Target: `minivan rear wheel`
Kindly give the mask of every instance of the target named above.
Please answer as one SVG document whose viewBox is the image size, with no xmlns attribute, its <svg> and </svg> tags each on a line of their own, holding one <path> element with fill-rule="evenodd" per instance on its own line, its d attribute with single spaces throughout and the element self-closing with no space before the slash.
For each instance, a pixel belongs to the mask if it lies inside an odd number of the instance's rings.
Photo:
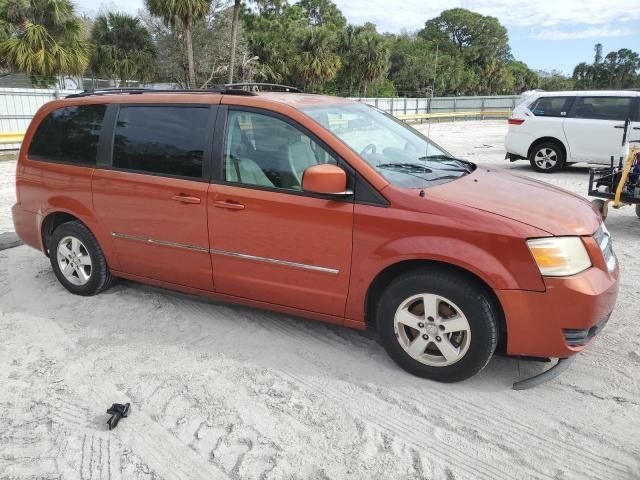
<svg viewBox="0 0 640 480">
<path fill-rule="evenodd" d="M 92 232 L 83 223 L 76 221 L 72 221 L 61 224 L 54 230 L 49 243 L 49 258 L 55 274 L 60 283 L 70 292 L 78 295 L 87 296 L 94 295 L 106 289 L 111 285 L 113 280 L 104 255 L 101 248 Z"/>
<path fill-rule="evenodd" d="M 532 148 L 529 158 L 530 162 L 533 169 L 539 172 L 546 173 L 553 173 L 565 167 L 565 155 L 563 149 L 555 142 L 543 142 Z"/>
<path fill-rule="evenodd" d="M 498 337 L 498 312 L 488 292 L 463 275 L 445 270 L 432 271 L 414 271 L 396 278 L 381 295 L 377 310 L 377 325 L 381 340 L 387 352 L 396 363 L 407 371 L 417 376 L 441 382 L 457 382 L 475 375 L 487 365 L 495 350 Z"/>
</svg>

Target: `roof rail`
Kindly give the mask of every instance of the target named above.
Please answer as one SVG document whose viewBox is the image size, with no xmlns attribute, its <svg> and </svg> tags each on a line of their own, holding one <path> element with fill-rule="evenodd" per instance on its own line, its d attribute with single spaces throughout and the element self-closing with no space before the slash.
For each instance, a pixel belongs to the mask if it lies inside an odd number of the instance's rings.
<svg viewBox="0 0 640 480">
<path fill-rule="evenodd" d="M 118 94 L 116 93 L 125 94 L 140 94 L 151 89 L 143 88 L 104 88 L 102 89 L 86 89 L 82 92 L 68 95 L 64 98 L 76 98 L 88 96 L 110 94 Z"/>
<path fill-rule="evenodd" d="M 232 95 L 251 96 L 258 95 L 253 91 L 246 90 L 224 85 L 226 86 L 217 86 L 207 89 L 162 89 L 140 88 L 106 88 L 102 89 L 86 90 L 82 92 L 68 95 L 64 98 L 76 98 L 92 96 L 99 96 L 117 94 L 137 94 L 160 93 L 173 94 L 177 93 L 196 94 L 208 94 L 212 93 Z"/>
<path fill-rule="evenodd" d="M 264 91 L 264 89 L 268 89 L 268 91 L 275 91 L 297 93 L 302 93 L 302 90 L 296 87 L 278 84 L 268 83 L 256 83 L 251 82 L 247 83 L 233 83 L 225 84 L 224 87 L 247 89 L 251 91 Z"/>
</svg>

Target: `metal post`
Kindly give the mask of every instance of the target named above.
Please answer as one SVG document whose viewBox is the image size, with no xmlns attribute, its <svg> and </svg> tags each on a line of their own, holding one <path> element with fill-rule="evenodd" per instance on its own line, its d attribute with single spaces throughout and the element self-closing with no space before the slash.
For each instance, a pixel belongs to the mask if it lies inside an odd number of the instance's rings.
<svg viewBox="0 0 640 480">
<path fill-rule="evenodd" d="M 481 120 L 484 120 L 484 115 L 485 103 L 485 99 L 484 96 L 481 100 Z"/>
<path fill-rule="evenodd" d="M 404 97 L 404 113 L 406 116 L 407 112 L 407 97 Z"/>
</svg>

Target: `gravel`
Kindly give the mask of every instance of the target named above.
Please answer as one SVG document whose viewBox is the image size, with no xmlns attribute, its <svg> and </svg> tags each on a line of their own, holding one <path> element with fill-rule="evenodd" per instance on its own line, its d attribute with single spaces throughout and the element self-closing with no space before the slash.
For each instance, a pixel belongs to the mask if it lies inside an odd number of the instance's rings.
<svg viewBox="0 0 640 480">
<path fill-rule="evenodd" d="M 608 223 L 623 270 L 619 304 L 607 328 L 561 377 L 532 390 L 515 392 L 510 384 L 545 369 L 545 365 L 497 357 L 477 376 L 461 384 L 445 385 L 415 378 L 396 368 L 372 335 L 273 313 L 217 303 L 125 281 L 97 297 L 72 297 L 58 284 L 44 255 L 24 246 L 0 251 L 0 472 L 0 479 L 325 479 L 330 478 L 467 480 L 488 479 L 623 480 L 640 479 L 640 303 L 632 295 L 639 293 L 640 261 L 637 249 L 640 223 L 631 207 L 611 212 Z M 583 195 L 587 191 L 587 168 L 574 167 L 553 175 L 534 174 L 525 162 L 509 163 L 503 159 L 504 121 L 440 123 L 419 127 L 452 152 L 479 163 L 538 178 Z M 14 201 L 14 161 L 0 162 L 0 233 L 12 230 L 9 207 Z M 112 432 L 107 431 L 105 410 L 113 403 L 132 402 L 132 413 Z"/>
</svg>

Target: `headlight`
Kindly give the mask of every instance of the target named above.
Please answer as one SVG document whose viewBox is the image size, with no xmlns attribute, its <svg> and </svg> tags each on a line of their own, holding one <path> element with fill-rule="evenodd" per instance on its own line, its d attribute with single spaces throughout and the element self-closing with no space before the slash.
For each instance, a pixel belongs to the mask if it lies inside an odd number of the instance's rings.
<svg viewBox="0 0 640 480">
<path fill-rule="evenodd" d="M 568 276 L 576 274 L 592 266 L 590 258 L 581 238 L 579 237 L 552 237 L 528 240 L 527 244 L 540 271 L 543 276 Z"/>
</svg>

